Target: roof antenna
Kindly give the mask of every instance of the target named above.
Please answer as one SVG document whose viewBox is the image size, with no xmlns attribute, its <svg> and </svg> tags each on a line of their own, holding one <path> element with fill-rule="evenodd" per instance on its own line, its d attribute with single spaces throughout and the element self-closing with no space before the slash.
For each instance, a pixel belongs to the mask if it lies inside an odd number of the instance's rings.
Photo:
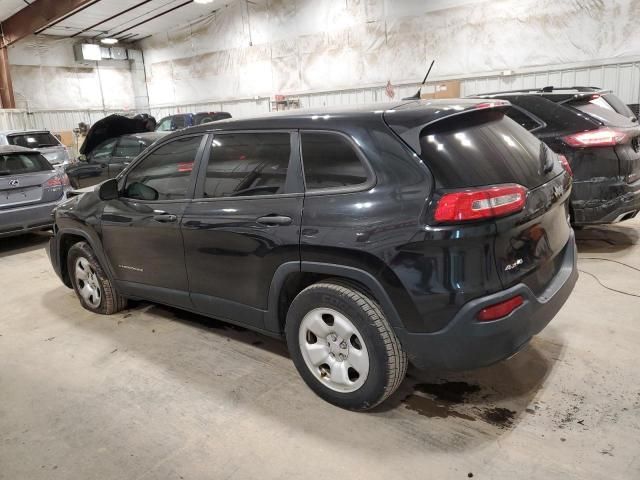
<svg viewBox="0 0 640 480">
<path fill-rule="evenodd" d="M 435 60 L 432 60 L 432 61 L 420 87 L 416 93 L 412 96 L 403 98 L 402 100 L 417 100 L 421 99 L 421 94 L 422 86 L 424 86 L 430 73 L 435 62 Z"/>
</svg>

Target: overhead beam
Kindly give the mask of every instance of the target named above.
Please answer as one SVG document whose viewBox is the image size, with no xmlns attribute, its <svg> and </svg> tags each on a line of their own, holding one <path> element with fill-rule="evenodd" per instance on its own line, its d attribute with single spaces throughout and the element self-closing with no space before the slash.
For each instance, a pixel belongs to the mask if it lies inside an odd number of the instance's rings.
<svg viewBox="0 0 640 480">
<path fill-rule="evenodd" d="M 76 13 L 82 9 L 86 8 L 96 3 L 101 0 L 36 0 L 0 24 L 2 35 L 0 38 L 0 47 L 6 47 L 31 34 L 39 32 L 55 23 Z"/>
</svg>

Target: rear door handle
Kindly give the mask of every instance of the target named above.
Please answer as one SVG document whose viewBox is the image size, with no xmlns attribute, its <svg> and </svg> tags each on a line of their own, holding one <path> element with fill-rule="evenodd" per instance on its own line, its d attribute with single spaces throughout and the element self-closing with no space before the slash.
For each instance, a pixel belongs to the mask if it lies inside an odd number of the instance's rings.
<svg viewBox="0 0 640 480">
<path fill-rule="evenodd" d="M 257 219 L 256 222 L 265 225 L 281 226 L 290 225 L 292 222 L 292 218 L 287 216 L 271 215 L 268 216 L 264 216 Z"/>
</svg>

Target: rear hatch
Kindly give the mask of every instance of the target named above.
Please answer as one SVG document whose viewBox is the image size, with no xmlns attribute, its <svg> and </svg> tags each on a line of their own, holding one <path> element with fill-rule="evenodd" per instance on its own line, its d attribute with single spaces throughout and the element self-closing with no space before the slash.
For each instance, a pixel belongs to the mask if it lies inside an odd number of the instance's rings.
<svg viewBox="0 0 640 480">
<path fill-rule="evenodd" d="M 621 133 L 615 139 L 613 147 L 618 161 L 618 173 L 626 182 L 631 183 L 640 180 L 640 127 L 637 119 L 631 110 L 612 93 L 606 94 L 579 94 L 561 103 L 582 113 L 596 120 L 606 129 Z M 611 147 L 611 144 L 603 148 Z"/>
<path fill-rule="evenodd" d="M 62 164 L 69 160 L 68 150 L 48 131 L 42 131 L 40 132 L 27 132 L 8 135 L 7 138 L 9 144 L 37 150 L 53 165 Z"/>
<path fill-rule="evenodd" d="M 0 210 L 25 206 L 33 204 L 54 202 L 63 196 L 63 184 L 60 174 L 56 172 L 43 156 L 36 152 L 30 153 L 21 152 L 19 153 L 8 153 L 0 154 Z"/>
<path fill-rule="evenodd" d="M 534 136 L 504 114 L 509 102 L 477 102 L 473 105 L 452 105 L 447 116 L 428 120 L 411 128 L 407 121 L 397 121 L 401 117 L 385 114 L 389 126 L 414 148 L 433 173 L 436 184 L 432 205 L 436 204 L 445 194 L 479 188 L 518 184 L 526 189 L 526 202 L 521 211 L 500 218 L 475 222 L 492 222 L 495 229 L 494 251 L 498 275 L 505 288 L 519 282 L 527 283 L 535 293 L 539 294 L 559 268 L 562 253 L 572 233 L 567 219 L 568 211 L 567 202 L 571 188 L 571 177 L 566 173 L 555 154 Z M 463 227 L 474 222 L 460 223 L 462 236 Z M 428 222 L 435 223 L 433 215 Z"/>
</svg>

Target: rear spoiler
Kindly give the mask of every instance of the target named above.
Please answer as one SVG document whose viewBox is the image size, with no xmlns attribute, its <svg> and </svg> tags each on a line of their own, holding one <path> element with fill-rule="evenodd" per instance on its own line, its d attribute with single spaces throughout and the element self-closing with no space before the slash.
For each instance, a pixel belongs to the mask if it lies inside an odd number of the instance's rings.
<svg viewBox="0 0 640 480">
<path fill-rule="evenodd" d="M 577 101 L 588 100 L 597 98 L 603 95 L 610 94 L 614 92 L 611 90 L 597 90 L 599 91 L 586 92 L 582 92 L 574 94 L 573 96 L 567 99 L 566 99 L 556 103 L 560 104 L 565 104 Z"/>
<path fill-rule="evenodd" d="M 424 129 L 442 121 L 483 110 L 505 109 L 511 107 L 511 102 L 500 99 L 486 99 L 486 101 L 479 101 L 471 103 L 456 105 L 454 100 L 447 100 L 447 106 L 437 101 L 421 102 L 414 101 L 384 112 L 384 119 L 388 126 L 408 145 L 417 153 L 421 152 L 420 141 L 420 134 Z"/>
</svg>

